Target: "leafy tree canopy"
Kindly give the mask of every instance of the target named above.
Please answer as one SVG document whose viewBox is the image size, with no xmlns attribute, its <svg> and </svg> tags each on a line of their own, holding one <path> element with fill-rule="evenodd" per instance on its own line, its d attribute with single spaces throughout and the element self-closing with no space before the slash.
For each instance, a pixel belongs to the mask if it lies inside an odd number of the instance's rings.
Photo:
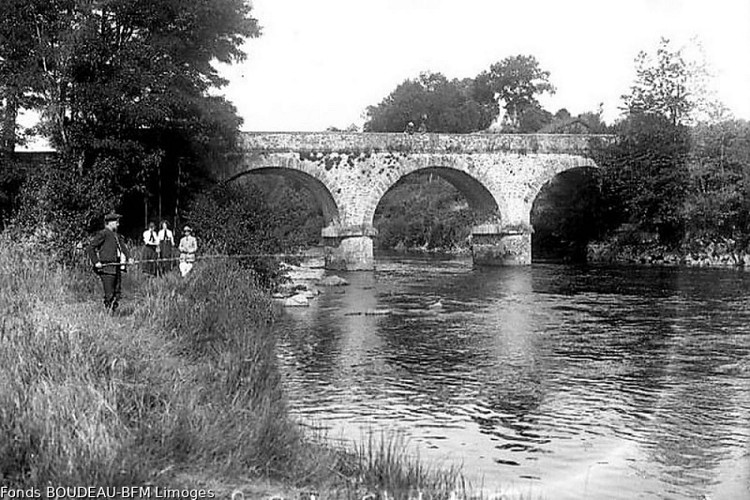
<svg viewBox="0 0 750 500">
<path fill-rule="evenodd" d="M 369 119 L 365 124 L 365 131 L 378 132 L 398 132 L 406 130 L 410 121 L 417 128 L 432 132 L 465 133 L 481 130 L 488 127 L 497 114 L 497 104 L 493 101 L 478 101 L 474 95 L 474 85 L 472 79 L 460 80 L 449 80 L 441 73 L 423 73 L 417 78 L 404 81 L 378 105 L 368 107 L 367 112 Z"/>
<path fill-rule="evenodd" d="M 456 79 L 450 80 L 440 73 L 423 73 L 418 78 L 406 80 L 379 104 L 366 108 L 369 119 L 365 124 L 365 131 L 384 132 L 405 131 L 410 121 L 417 130 L 421 129 L 433 132 L 466 133 L 487 129 L 500 114 L 500 101 L 504 105 L 508 118 L 507 131 L 535 132 L 551 121 L 551 114 L 543 110 L 536 97 L 545 92 L 554 92 L 554 88 L 549 81 L 550 72 L 542 70 L 534 56 L 517 55 L 494 64 L 486 71 L 474 78 Z"/>
<path fill-rule="evenodd" d="M 670 40 L 662 37 L 654 54 L 642 50 L 635 59 L 635 80 L 628 94 L 622 96 L 625 112 L 629 114 L 655 114 L 665 117 L 674 125 L 690 125 L 704 121 L 714 122 L 726 119 L 727 111 L 716 96 L 711 86 L 711 75 L 700 45 L 696 40 L 682 48 L 674 48 Z"/>
<path fill-rule="evenodd" d="M 5 82 L 22 82 L 15 87 L 36 98 L 34 105 L 43 112 L 42 131 L 49 136 L 64 160 L 65 168 L 73 168 L 80 183 L 99 175 L 99 170 L 105 169 L 115 205 L 130 195 L 144 197 L 157 190 L 157 178 L 172 192 L 204 174 L 206 164 L 234 146 L 240 122 L 232 105 L 222 98 L 209 95 L 209 90 L 226 84 L 213 65 L 214 60 L 229 63 L 245 59 L 241 46 L 245 38 L 259 36 L 258 22 L 250 15 L 251 7 L 243 0 L 31 0 L 9 0 L 6 17 L 0 24 L 0 55 L 7 63 L 0 66 Z"/>
<path fill-rule="evenodd" d="M 528 55 L 517 55 L 508 57 L 497 63 L 491 65 L 489 71 L 481 73 L 477 78 L 477 85 L 484 90 L 485 95 L 492 91 L 493 98 L 499 98 L 504 104 L 509 123 L 517 126 L 523 112 L 530 109 L 542 109 L 536 97 L 546 92 L 554 93 L 556 88 L 549 82 L 550 72 L 542 69 L 534 56 Z"/>
<path fill-rule="evenodd" d="M 614 144 L 607 146 L 598 161 L 603 167 L 603 190 L 611 207 L 617 207 L 612 213 L 617 220 L 611 220 L 613 228 L 618 223 L 631 223 L 643 230 L 657 232 L 663 243 L 674 244 L 683 236 L 685 225 L 682 216 L 682 208 L 687 192 L 687 186 L 685 181 L 688 177 L 687 162 L 691 144 L 689 131 L 686 127 L 672 124 L 669 118 L 654 114 L 635 114 L 616 125 L 615 130 L 620 139 Z"/>
</svg>

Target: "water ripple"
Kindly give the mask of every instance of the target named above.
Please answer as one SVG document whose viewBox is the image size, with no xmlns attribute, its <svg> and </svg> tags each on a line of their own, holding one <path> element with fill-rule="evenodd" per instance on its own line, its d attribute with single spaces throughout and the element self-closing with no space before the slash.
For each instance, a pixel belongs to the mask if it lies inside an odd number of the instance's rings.
<svg viewBox="0 0 750 500">
<path fill-rule="evenodd" d="M 552 265 L 477 271 L 466 261 L 411 259 L 381 261 L 378 272 L 347 275 L 352 285 L 342 292 L 324 294 L 305 312 L 291 312 L 280 321 L 279 357 L 293 413 L 303 420 L 315 421 L 330 434 L 356 440 L 364 428 L 401 429 L 411 436 L 425 458 L 456 459 L 486 484 L 501 487 L 513 481 L 534 481 L 549 498 L 578 498 L 583 490 L 592 498 L 750 498 L 750 304 L 747 300 L 750 272 L 623 268 L 580 268 Z M 350 314 L 377 308 L 392 310 L 392 315 L 379 317 Z"/>
</svg>

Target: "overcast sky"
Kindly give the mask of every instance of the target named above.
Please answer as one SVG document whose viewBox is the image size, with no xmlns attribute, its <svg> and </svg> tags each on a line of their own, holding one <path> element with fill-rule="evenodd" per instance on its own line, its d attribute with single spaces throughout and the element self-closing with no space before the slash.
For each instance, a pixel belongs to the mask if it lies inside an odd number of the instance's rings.
<svg viewBox="0 0 750 500">
<path fill-rule="evenodd" d="M 550 71 L 557 93 L 541 102 L 552 113 L 565 106 L 573 114 L 595 110 L 603 102 L 606 121 L 611 121 L 619 115 L 620 97 L 633 81 L 635 55 L 641 50 L 654 51 L 661 37 L 668 37 L 679 46 L 697 36 L 716 75 L 716 86 L 720 97 L 738 118 L 750 119 L 750 0 L 523 0 L 253 0 L 253 14 L 263 27 L 262 37 L 247 42 L 248 61 L 223 70 L 232 83 L 222 91 L 236 106 L 244 120 L 244 131 L 312 131 L 363 123 L 365 107 L 379 102 L 401 82 L 424 71 L 440 72 L 451 78 L 473 77 L 494 63 L 514 54 L 534 54 L 543 69 Z"/>
</svg>

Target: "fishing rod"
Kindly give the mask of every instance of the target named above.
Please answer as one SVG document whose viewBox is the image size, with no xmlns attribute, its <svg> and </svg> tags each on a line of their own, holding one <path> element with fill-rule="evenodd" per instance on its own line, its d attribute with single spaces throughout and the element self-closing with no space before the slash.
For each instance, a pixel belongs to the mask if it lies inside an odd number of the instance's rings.
<svg viewBox="0 0 750 500">
<path fill-rule="evenodd" d="M 303 258 L 307 256 L 300 254 L 270 254 L 218 254 L 195 256 L 193 261 L 198 260 L 210 259 L 259 258 Z M 169 258 L 144 259 L 120 262 L 101 263 L 101 267 L 134 265 L 146 263 L 154 263 L 176 261 L 182 261 L 182 257 L 171 257 Z"/>
</svg>

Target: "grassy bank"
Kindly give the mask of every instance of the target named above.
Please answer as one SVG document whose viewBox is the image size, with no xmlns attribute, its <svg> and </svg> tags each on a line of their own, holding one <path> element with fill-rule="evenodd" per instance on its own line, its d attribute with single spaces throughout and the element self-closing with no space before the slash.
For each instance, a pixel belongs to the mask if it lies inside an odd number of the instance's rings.
<svg viewBox="0 0 750 500">
<path fill-rule="evenodd" d="M 148 484 L 170 487 L 206 485 L 219 490 L 268 481 L 284 489 L 314 489 L 336 498 L 360 497 L 368 492 L 388 491 L 393 498 L 407 498 L 428 491 L 426 498 L 447 497 L 460 484 L 458 471 L 429 469 L 406 452 L 406 442 L 392 437 L 371 437 L 354 449 L 333 449 L 328 442 L 303 434 L 288 415 L 275 355 L 274 307 L 264 292 L 254 285 L 252 275 L 232 263 L 220 262 L 198 266 L 185 280 L 176 275 L 151 280 L 137 272 L 127 273 L 124 284 L 125 300 L 117 317 L 106 314 L 100 303 L 99 281 L 88 270 L 61 266 L 31 250 L 0 239 L 0 477 L 1 483 L 20 488 L 60 485 L 110 486 Z"/>
</svg>

